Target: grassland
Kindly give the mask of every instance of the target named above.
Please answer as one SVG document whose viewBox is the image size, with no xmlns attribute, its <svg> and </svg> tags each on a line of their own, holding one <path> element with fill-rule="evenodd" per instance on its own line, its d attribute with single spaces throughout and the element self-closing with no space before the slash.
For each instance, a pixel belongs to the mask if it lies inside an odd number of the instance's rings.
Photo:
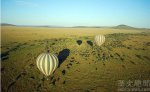
<svg viewBox="0 0 150 92">
<path fill-rule="evenodd" d="M 150 30 L 139 30 L 131 29 L 133 30 L 123 29 L 101 28 L 59 28 L 29 27 L 24 27 L 6 26 L 2 27 L 1 34 L 2 35 L 1 46 L 2 53 L 1 54 L 1 70 L 2 88 L 2 92 L 56 92 L 113 92 L 117 91 L 118 87 L 117 80 L 143 80 L 150 79 Z M 47 42 L 49 46 L 51 53 L 55 53 L 60 59 L 60 67 L 56 69 L 56 71 L 46 81 L 46 77 L 40 72 L 36 66 L 36 59 L 39 54 L 45 51 L 45 46 Z M 104 34 L 106 37 L 106 42 L 100 47 L 96 46 L 93 42 L 95 34 Z M 80 40 L 81 41 L 80 45 L 76 42 Z"/>
</svg>

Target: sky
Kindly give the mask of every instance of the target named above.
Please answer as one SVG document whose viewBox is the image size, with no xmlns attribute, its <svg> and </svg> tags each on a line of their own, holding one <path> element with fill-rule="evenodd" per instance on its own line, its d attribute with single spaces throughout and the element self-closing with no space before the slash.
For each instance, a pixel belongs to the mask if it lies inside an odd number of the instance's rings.
<svg viewBox="0 0 150 92">
<path fill-rule="evenodd" d="M 115 26 L 120 24 L 124 24 L 135 27 L 144 28 L 150 28 L 150 0 L 1 0 L 1 23 L 7 23 L 19 25 L 43 25 L 64 26 Z"/>
</svg>

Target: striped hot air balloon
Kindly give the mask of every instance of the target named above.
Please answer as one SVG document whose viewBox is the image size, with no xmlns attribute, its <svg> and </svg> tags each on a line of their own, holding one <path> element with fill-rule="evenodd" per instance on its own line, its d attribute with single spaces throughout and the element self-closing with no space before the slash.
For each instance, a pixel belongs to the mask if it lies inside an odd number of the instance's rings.
<svg viewBox="0 0 150 92">
<path fill-rule="evenodd" d="M 49 53 L 43 53 L 38 56 L 36 62 L 38 68 L 44 75 L 48 76 L 52 74 L 58 66 L 59 62 L 57 56 L 48 52 Z"/>
<path fill-rule="evenodd" d="M 96 35 L 94 41 L 96 45 L 101 46 L 105 41 L 105 36 L 103 35 Z"/>
</svg>

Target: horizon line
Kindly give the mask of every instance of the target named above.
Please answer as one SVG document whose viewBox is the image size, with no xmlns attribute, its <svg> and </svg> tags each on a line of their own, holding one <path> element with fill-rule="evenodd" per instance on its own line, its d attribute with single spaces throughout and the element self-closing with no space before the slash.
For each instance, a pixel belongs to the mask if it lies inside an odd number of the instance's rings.
<svg viewBox="0 0 150 92">
<path fill-rule="evenodd" d="M 55 27 L 53 28 L 61 27 L 59 28 L 63 27 L 61 28 L 65 27 L 63 28 L 68 27 L 81 27 L 82 28 L 87 27 L 91 28 L 90 27 L 92 28 L 93 27 L 97 28 L 96 27 L 98 28 L 103 27 L 109 27 L 107 28 L 111 27 L 124 26 L 130 27 L 133 28 L 138 28 L 141 29 L 139 28 L 144 29 L 150 29 L 150 27 L 137 27 L 124 24 L 121 24 L 109 26 L 107 25 L 108 26 L 103 26 L 97 25 L 99 26 L 95 25 L 89 25 L 91 26 L 87 25 L 89 26 L 85 25 L 77 25 L 71 26 L 57 25 L 50 25 L 44 24 L 38 25 L 40 24 L 36 25 L 31 24 L 33 25 L 27 24 L 20 24 L 6 23 L 0 23 L 2 27 L 3 26 L 18 26 L 31 27 L 29 26 L 34 27 Z"/>
</svg>

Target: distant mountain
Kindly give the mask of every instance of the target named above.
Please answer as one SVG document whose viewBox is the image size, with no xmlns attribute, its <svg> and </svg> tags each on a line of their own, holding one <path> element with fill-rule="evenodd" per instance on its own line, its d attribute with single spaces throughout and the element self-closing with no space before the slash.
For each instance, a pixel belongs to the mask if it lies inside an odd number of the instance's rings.
<svg viewBox="0 0 150 92">
<path fill-rule="evenodd" d="M 55 28 L 63 28 L 63 26 L 59 26 L 47 25 L 17 25 L 6 23 L 1 23 L 1 26 L 12 26 L 25 27 L 42 27 Z"/>
<path fill-rule="evenodd" d="M 135 28 L 127 25 L 121 24 L 122 25 L 112 26 L 113 27 L 107 26 L 75 26 L 72 28 L 109 28 L 122 29 L 137 29 L 139 28 Z"/>
<path fill-rule="evenodd" d="M 17 26 L 13 24 L 4 23 L 1 23 L 1 26 Z"/>
<path fill-rule="evenodd" d="M 123 24 L 115 26 L 109 27 L 111 26 L 76 26 L 68 27 L 70 26 L 66 27 L 68 26 L 62 26 L 48 25 L 17 25 L 6 23 L 1 23 L 1 26 L 12 26 L 25 27 L 41 27 L 54 28 L 108 28 L 121 29 L 130 29 L 143 30 L 150 30 L 149 28 L 137 28 L 126 25 Z"/>
<path fill-rule="evenodd" d="M 133 27 L 126 25 L 122 24 L 114 27 L 112 28 L 121 29 L 137 29 Z"/>
<path fill-rule="evenodd" d="M 74 26 L 71 28 L 103 28 L 100 26 Z"/>
</svg>

